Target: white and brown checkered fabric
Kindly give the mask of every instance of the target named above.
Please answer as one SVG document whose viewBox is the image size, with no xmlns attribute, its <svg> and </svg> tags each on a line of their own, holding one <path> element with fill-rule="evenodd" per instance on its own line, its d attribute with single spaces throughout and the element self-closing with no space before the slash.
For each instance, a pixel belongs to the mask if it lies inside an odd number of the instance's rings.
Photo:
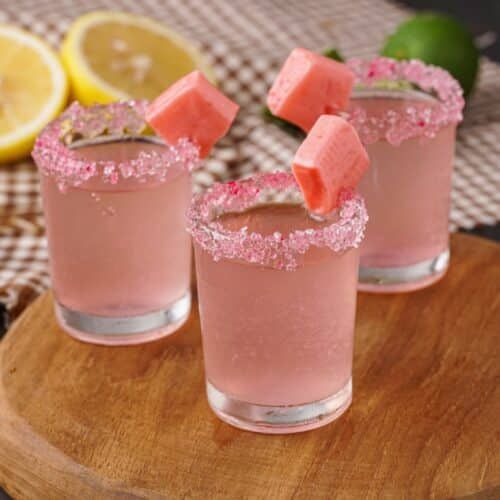
<svg viewBox="0 0 500 500">
<path fill-rule="evenodd" d="M 394 3 L 379 0 L 140 0 L 0 0 L 0 22 L 11 22 L 33 31 L 57 48 L 65 31 L 75 17 L 94 9 L 124 10 L 154 17 L 198 42 L 213 66 L 223 91 L 242 105 L 242 111 L 229 136 L 218 147 L 203 169 L 195 174 L 196 189 L 202 189 L 216 180 L 248 175 L 257 171 L 271 171 L 288 165 L 298 142 L 271 125 L 263 123 L 260 113 L 265 94 L 278 68 L 292 47 L 301 46 L 318 50 L 335 46 L 347 57 L 370 57 L 376 53 L 386 36 L 409 13 Z M 467 109 L 466 119 L 459 133 L 449 229 L 495 223 L 500 215 L 500 66 L 483 59 L 479 86 Z M 17 165 L 0 167 L 0 299 L 15 316 L 39 293 L 49 285 L 46 263 L 47 257 L 36 173 L 32 164 L 28 162 Z"/>
</svg>

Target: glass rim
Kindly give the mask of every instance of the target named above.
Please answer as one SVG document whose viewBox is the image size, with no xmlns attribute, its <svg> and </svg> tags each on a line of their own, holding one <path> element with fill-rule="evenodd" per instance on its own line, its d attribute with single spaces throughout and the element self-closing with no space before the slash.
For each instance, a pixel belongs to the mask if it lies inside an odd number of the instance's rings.
<svg viewBox="0 0 500 500">
<path fill-rule="evenodd" d="M 116 184 L 122 179 L 136 178 L 140 180 L 152 179 L 162 181 L 172 167 L 180 167 L 190 172 L 199 165 L 199 157 L 198 148 L 186 138 L 182 138 L 173 146 L 166 143 L 157 136 L 143 134 L 147 127 L 144 117 L 147 101 L 121 101 L 105 105 L 83 106 L 76 102 L 70 105 L 61 115 L 46 126 L 36 140 L 32 153 L 33 158 L 41 173 L 54 179 L 60 188 L 76 187 L 94 177 L 102 177 L 104 182 Z M 164 146 L 160 151 L 142 151 L 134 158 L 117 161 L 111 159 L 95 160 L 87 160 L 77 151 L 80 147 L 122 141 L 135 141 L 139 140 Z"/>
<path fill-rule="evenodd" d="M 345 191 L 335 220 L 319 228 L 311 228 L 292 231 L 286 236 L 278 231 L 268 235 L 257 232 L 248 232 L 246 227 L 235 230 L 226 229 L 216 218 L 222 214 L 238 212 L 274 201 L 265 199 L 259 203 L 259 197 L 265 195 L 266 190 L 287 191 L 302 195 L 292 173 L 286 172 L 275 172 L 258 174 L 245 179 L 215 184 L 204 192 L 194 196 L 187 217 L 187 227 L 195 243 L 210 254 L 214 260 L 238 260 L 282 270 L 295 270 L 299 264 L 299 257 L 307 252 L 310 247 L 326 247 L 338 253 L 358 247 L 363 238 L 368 217 L 363 198 L 357 193 Z"/>
<path fill-rule="evenodd" d="M 364 98 L 371 92 L 402 97 L 409 95 L 419 97 L 428 96 L 432 98 L 433 106 L 409 107 L 403 111 L 390 109 L 376 117 L 370 117 L 360 106 L 342 114 L 355 127 L 363 143 L 368 144 L 384 139 L 396 146 L 405 140 L 419 136 L 433 137 L 445 126 L 459 124 L 463 118 L 464 98 L 460 84 L 444 69 L 415 60 L 401 61 L 383 57 L 377 57 L 371 60 L 357 59 L 350 59 L 346 63 L 355 76 L 355 85 L 351 102 Z M 410 87 L 401 86 L 402 82 L 410 85 Z"/>
<path fill-rule="evenodd" d="M 151 136 L 145 135 L 137 135 L 125 134 L 123 135 L 107 135 L 91 138 L 85 138 L 74 140 L 76 141 L 66 146 L 71 150 L 77 150 L 84 147 L 99 145 L 103 145 L 120 142 L 130 143 L 131 142 L 143 142 L 160 146 L 164 146 L 168 147 L 166 143 L 160 137 L 152 135 Z M 104 160 L 108 162 L 113 160 Z"/>
</svg>

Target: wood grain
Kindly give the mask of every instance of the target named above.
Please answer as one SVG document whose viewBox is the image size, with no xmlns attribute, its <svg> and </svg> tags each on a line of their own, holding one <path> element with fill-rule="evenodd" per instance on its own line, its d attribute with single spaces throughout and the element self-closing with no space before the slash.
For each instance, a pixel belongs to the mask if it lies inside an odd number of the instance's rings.
<svg viewBox="0 0 500 500">
<path fill-rule="evenodd" d="M 436 286 L 411 294 L 379 296 L 364 294 L 359 295 L 354 371 L 354 403 L 341 419 L 322 429 L 298 435 L 266 436 L 240 431 L 221 422 L 210 412 L 205 398 L 199 320 L 195 312 L 181 331 L 162 341 L 137 347 L 111 348 L 80 344 L 67 336 L 56 326 L 48 293 L 37 300 L 16 323 L 0 346 L 0 482 L 15 498 L 229 498 L 233 499 L 396 498 L 500 498 L 500 379 L 499 356 L 500 330 L 500 245 L 460 234 L 452 238 L 452 266 L 446 277 Z"/>
</svg>

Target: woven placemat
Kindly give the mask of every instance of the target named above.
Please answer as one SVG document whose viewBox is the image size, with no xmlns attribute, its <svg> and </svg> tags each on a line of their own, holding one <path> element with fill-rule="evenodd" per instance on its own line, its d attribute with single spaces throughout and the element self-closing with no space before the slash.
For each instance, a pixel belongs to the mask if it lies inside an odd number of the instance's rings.
<svg viewBox="0 0 500 500">
<path fill-rule="evenodd" d="M 213 66 L 223 91 L 238 102 L 243 108 L 229 136 L 216 149 L 204 168 L 195 175 L 196 189 L 202 189 L 214 182 L 263 170 L 270 171 L 285 167 L 290 161 L 298 142 L 272 126 L 263 122 L 259 115 L 265 94 L 281 64 L 292 47 L 301 46 L 317 50 L 335 46 L 347 57 L 369 57 L 375 54 L 386 36 L 410 12 L 395 4 L 380 0 L 182 0 L 16 0 L 0 0 L 0 22 L 11 22 L 34 32 L 56 47 L 73 19 L 83 13 L 96 9 L 113 9 L 134 12 L 156 18 L 198 42 Z M 450 229 L 469 228 L 479 223 L 494 224 L 500 217 L 500 66 L 483 58 L 479 86 L 468 106 L 465 121 L 459 131 L 450 216 Z M 0 302 L 5 303 L 12 319 L 35 297 L 49 285 L 47 270 L 47 256 L 36 172 L 30 161 L 15 165 L 0 167 Z"/>
</svg>

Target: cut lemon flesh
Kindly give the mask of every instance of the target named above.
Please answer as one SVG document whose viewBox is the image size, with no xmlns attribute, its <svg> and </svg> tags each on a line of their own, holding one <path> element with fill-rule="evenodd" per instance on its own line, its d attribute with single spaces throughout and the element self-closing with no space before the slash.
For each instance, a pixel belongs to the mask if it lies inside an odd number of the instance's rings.
<svg viewBox="0 0 500 500">
<path fill-rule="evenodd" d="M 36 137 L 43 127 L 61 111 L 66 102 L 68 90 L 67 79 L 63 68 L 57 56 L 48 45 L 38 38 L 18 28 L 0 24 L 0 91 L 0 164 L 26 157 L 31 150 Z"/>
<path fill-rule="evenodd" d="M 132 14 L 109 11 L 96 11 L 85 15 L 76 20 L 69 30 L 62 46 L 61 55 L 71 81 L 74 97 L 83 104 L 106 103 L 122 99 L 136 98 L 154 99 L 167 87 L 181 77 L 196 69 L 202 70 L 210 81 L 214 81 L 213 73 L 201 54 L 192 44 L 176 33 L 148 18 Z"/>
</svg>

